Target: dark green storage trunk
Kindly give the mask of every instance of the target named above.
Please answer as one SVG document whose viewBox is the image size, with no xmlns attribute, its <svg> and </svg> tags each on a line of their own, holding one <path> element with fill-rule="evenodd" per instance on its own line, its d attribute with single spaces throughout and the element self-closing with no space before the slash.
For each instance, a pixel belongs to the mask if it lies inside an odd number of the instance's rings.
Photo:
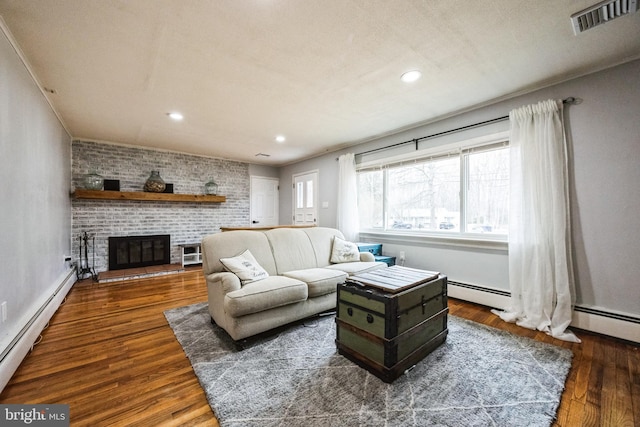
<svg viewBox="0 0 640 427">
<path fill-rule="evenodd" d="M 337 337 L 336 342 L 339 352 L 367 369 L 384 381 L 391 382 L 445 341 L 447 333 L 447 277 L 442 275 L 436 279 L 395 294 L 388 293 L 375 288 L 347 283 L 338 286 L 336 321 L 337 325 Z"/>
</svg>

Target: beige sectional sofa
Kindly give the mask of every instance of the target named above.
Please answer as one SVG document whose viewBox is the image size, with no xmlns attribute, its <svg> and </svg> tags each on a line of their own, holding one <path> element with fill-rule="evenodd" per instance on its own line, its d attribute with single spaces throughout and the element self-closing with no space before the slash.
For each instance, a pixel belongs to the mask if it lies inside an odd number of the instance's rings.
<svg viewBox="0 0 640 427">
<path fill-rule="evenodd" d="M 386 267 L 386 263 L 376 262 L 370 253 L 350 253 L 357 261 L 331 263 L 332 256 L 335 262 L 338 243 L 343 243 L 344 237 L 340 231 L 332 228 L 313 227 L 309 228 L 280 228 L 259 231 L 249 230 L 229 231 L 206 236 L 202 242 L 203 272 L 207 282 L 209 312 L 213 320 L 236 341 L 322 312 L 334 309 L 336 305 L 336 286 L 351 275 Z M 249 271 L 241 271 L 246 266 Z"/>
</svg>

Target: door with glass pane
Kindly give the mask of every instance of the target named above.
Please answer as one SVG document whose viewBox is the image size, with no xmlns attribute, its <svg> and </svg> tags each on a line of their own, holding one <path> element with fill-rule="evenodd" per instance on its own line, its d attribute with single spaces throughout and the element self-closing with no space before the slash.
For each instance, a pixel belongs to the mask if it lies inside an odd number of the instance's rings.
<svg viewBox="0 0 640 427">
<path fill-rule="evenodd" d="M 293 176 L 293 198 L 294 204 L 293 221 L 295 225 L 315 225 L 317 221 L 317 192 L 318 172 L 315 171 Z"/>
</svg>

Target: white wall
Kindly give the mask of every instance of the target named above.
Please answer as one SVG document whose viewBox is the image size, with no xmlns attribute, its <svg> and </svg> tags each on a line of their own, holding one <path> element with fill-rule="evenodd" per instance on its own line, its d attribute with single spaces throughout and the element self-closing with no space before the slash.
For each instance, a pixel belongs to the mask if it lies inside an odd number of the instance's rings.
<svg viewBox="0 0 640 427">
<path fill-rule="evenodd" d="M 640 207 L 640 192 L 637 188 L 640 174 L 640 60 L 632 62 L 432 123 L 388 136 L 338 152 L 328 154 L 282 168 L 280 174 L 281 188 L 290 188 L 292 174 L 313 169 L 320 169 L 320 201 L 329 201 L 330 209 L 320 211 L 320 225 L 335 226 L 336 189 L 338 172 L 337 156 L 348 151 L 356 153 L 507 115 L 511 109 L 550 98 L 558 99 L 573 96 L 584 100 L 581 104 L 566 107 L 565 115 L 568 124 L 571 153 L 571 188 L 573 229 L 578 305 L 640 318 L 640 288 L 637 281 L 640 276 L 640 242 L 636 232 Z M 508 266 L 506 249 L 466 248 L 423 241 L 411 241 L 385 236 L 382 240 L 384 252 L 395 256 L 401 249 L 407 253 L 406 265 L 443 271 L 450 279 L 487 287 L 508 290 Z M 291 195 L 285 190 L 281 196 L 281 220 L 291 212 Z M 395 151 L 384 151 L 385 157 L 412 148 L 404 147 Z M 437 141 L 421 143 L 422 149 Z M 373 241 L 377 236 L 369 236 L 366 240 Z"/>
<path fill-rule="evenodd" d="M 62 277 L 70 273 L 69 265 L 64 262 L 64 255 L 70 254 L 71 204 L 69 196 L 70 180 L 70 137 L 63 128 L 10 42 L 0 20 L 0 199 L 2 204 L 0 208 L 0 261 L 0 302 L 7 302 L 7 320 L 0 324 L 0 352 L 6 350 L 7 346 L 33 315 L 56 290 Z"/>
<path fill-rule="evenodd" d="M 263 165 L 249 164 L 249 175 L 252 176 L 264 177 L 273 178 L 279 178 L 279 172 L 278 168 L 270 166 Z"/>
</svg>

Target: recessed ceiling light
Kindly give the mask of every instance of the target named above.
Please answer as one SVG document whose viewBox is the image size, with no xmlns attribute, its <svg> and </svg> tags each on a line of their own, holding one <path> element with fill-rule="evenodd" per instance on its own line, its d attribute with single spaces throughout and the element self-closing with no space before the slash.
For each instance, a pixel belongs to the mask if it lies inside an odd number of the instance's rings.
<svg viewBox="0 0 640 427">
<path fill-rule="evenodd" d="M 281 135 L 277 135 L 279 136 L 276 136 L 275 140 L 277 141 L 275 142 L 281 143 L 285 141 L 286 140 L 285 136 Z"/>
<path fill-rule="evenodd" d="M 413 82 L 421 78 L 422 74 L 419 70 L 413 70 L 411 71 L 406 72 L 401 76 L 401 80 L 408 83 Z"/>
<path fill-rule="evenodd" d="M 167 113 L 167 114 L 171 119 L 175 121 L 179 121 L 183 120 L 184 117 L 181 113 L 177 112 L 170 112 L 172 113 Z"/>
</svg>

